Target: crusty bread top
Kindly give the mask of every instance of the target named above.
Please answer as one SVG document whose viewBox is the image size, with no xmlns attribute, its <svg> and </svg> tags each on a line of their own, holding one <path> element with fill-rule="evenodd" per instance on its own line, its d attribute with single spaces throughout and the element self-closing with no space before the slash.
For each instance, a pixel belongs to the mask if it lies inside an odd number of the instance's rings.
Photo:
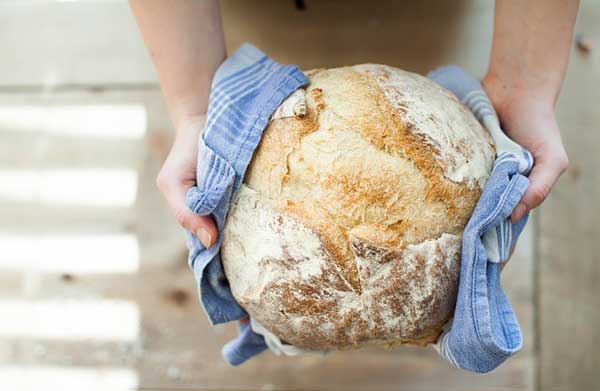
<svg viewBox="0 0 600 391">
<path fill-rule="evenodd" d="M 311 84 L 291 95 L 274 115 L 255 154 L 240 194 L 228 218 L 222 252 L 222 259 L 236 299 L 268 329 L 299 347 L 319 349 L 352 346 L 367 341 L 430 343 L 451 313 L 457 282 L 461 234 L 491 170 L 494 154 L 491 138 L 468 110 L 452 94 L 421 76 L 382 65 L 364 65 L 306 72 Z M 303 263 L 318 271 L 308 276 L 300 270 Z M 253 227 L 261 215 L 263 227 Z M 313 243 L 315 248 L 308 252 L 307 243 Z M 300 331 L 307 327 L 312 331 L 307 334 Z M 259 246 L 256 241 L 271 241 Z"/>
</svg>

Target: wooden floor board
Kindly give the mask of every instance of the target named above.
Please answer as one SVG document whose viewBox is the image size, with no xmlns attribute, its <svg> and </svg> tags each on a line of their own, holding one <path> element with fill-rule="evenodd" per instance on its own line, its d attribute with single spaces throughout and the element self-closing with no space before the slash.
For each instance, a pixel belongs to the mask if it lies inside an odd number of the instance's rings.
<svg viewBox="0 0 600 391">
<path fill-rule="evenodd" d="M 538 381 L 541 390 L 600 390 L 598 372 L 600 368 L 600 309 L 600 215 L 600 124 L 600 46 L 600 2 L 582 1 L 576 29 L 577 34 L 595 43 L 595 48 L 588 53 L 573 49 L 567 77 L 559 103 L 558 112 L 564 141 L 570 160 L 570 167 L 560 180 L 540 211 L 539 270 L 540 328 L 539 333 L 539 366 Z"/>
</svg>

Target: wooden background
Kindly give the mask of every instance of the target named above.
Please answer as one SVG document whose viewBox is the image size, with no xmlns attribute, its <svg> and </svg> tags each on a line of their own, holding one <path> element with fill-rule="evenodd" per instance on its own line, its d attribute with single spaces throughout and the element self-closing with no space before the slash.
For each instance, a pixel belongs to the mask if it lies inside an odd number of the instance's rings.
<svg viewBox="0 0 600 391">
<path fill-rule="evenodd" d="M 236 331 L 233 325 L 210 327 L 196 299 L 195 283 L 186 263 L 183 237 L 154 186 L 154 178 L 169 148 L 172 133 L 154 73 L 125 1 L 52 2 L 48 1 L 0 1 L 0 173 L 70 168 L 129 170 L 135 171 L 137 191 L 132 206 L 105 208 L 43 202 L 36 198 L 16 199 L 0 189 L 0 238 L 26 238 L 25 244 L 12 253 L 0 250 L 0 312 L 10 302 L 20 302 L 20 308 L 0 316 L 27 323 L 32 309 L 49 301 L 95 303 L 115 300 L 133 307 L 135 336 L 128 339 L 88 337 L 50 337 L 36 329 L 29 333 L 0 326 L 0 384 L 18 384 L 21 389 L 52 383 L 67 389 L 223 389 L 304 389 L 308 388 L 452 390 L 600 390 L 600 282 L 600 171 L 600 1 L 583 0 L 576 30 L 597 45 L 589 54 L 572 49 L 569 71 L 557 110 L 571 164 L 544 206 L 534 214 L 502 279 L 517 312 L 525 337 L 524 350 L 490 375 L 480 376 L 453 369 L 429 349 L 406 348 L 390 352 L 372 349 L 321 357 L 281 358 L 267 353 L 234 370 L 221 361 L 220 348 Z M 291 1 L 221 1 L 228 48 L 233 50 L 245 41 L 253 42 L 278 61 L 296 63 L 305 69 L 368 62 L 384 63 L 420 73 L 448 63 L 458 64 L 479 77 L 485 73 L 491 40 L 493 7 L 490 1 L 345 1 L 307 0 L 307 9 L 299 12 Z M 37 252 L 35 238 L 78 235 L 130 235 L 139 247 L 139 268 L 129 272 L 75 273 L 61 265 L 61 256 L 74 251 L 71 247 L 51 256 Z M 147 122 L 143 139 L 99 139 L 61 135 L 49 130 L 66 107 L 143 107 Z M 36 320 L 48 328 L 66 318 L 80 320 L 86 316 L 78 310 L 59 306 L 46 318 Z M 42 110 L 47 117 L 24 125 L 10 117 L 11 110 Z M 117 314 L 105 317 L 94 327 L 105 331 L 126 321 Z M 36 263 L 24 270 L 19 260 L 30 253 Z M 72 119 L 70 126 L 88 127 L 85 119 Z M 80 263 L 90 257 L 82 250 Z M 115 116 L 114 128 L 123 126 Z"/>
</svg>

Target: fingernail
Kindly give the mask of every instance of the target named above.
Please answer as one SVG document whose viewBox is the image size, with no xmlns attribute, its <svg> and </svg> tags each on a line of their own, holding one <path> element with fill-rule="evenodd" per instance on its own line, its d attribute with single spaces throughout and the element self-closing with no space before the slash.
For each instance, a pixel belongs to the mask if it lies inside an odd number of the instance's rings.
<svg viewBox="0 0 600 391">
<path fill-rule="evenodd" d="M 204 245 L 207 249 L 208 248 L 212 245 L 212 237 L 209 232 L 205 229 L 201 227 L 196 231 L 196 235 Z"/>
</svg>

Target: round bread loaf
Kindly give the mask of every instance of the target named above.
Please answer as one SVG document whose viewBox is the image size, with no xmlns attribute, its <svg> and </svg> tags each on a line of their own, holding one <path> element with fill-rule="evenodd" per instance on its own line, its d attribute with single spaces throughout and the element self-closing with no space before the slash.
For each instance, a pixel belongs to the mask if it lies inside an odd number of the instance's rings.
<svg viewBox="0 0 600 391">
<path fill-rule="evenodd" d="M 468 109 L 449 92 L 424 77 L 387 66 L 365 64 L 356 66 L 308 71 L 309 85 L 291 95 L 273 115 L 229 213 L 224 231 L 221 259 L 234 296 L 247 312 L 267 329 L 286 342 L 302 349 L 327 350 L 357 347 L 365 343 L 379 343 L 391 346 L 404 343 L 423 345 L 434 342 L 452 315 L 457 293 L 462 233 L 489 175 L 495 154 L 493 140 Z"/>
</svg>

